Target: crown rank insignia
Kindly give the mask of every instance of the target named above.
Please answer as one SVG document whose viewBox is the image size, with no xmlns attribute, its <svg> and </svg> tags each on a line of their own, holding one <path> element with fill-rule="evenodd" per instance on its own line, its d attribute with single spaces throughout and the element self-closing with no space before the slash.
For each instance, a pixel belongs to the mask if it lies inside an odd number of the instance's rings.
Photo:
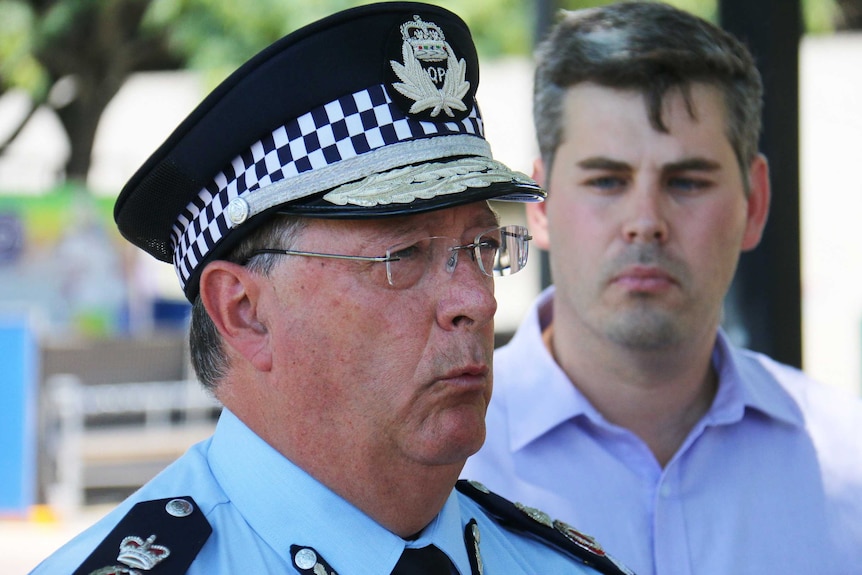
<svg viewBox="0 0 862 575">
<path fill-rule="evenodd" d="M 157 536 L 151 535 L 145 540 L 136 536 L 128 536 L 123 539 L 119 547 L 120 552 L 116 560 L 124 565 L 105 567 L 94 571 L 89 575 L 141 575 L 141 571 L 149 571 L 170 555 L 170 551 L 167 547 L 153 544 Z"/>
<path fill-rule="evenodd" d="M 400 29 L 404 40 L 412 47 L 414 53 L 419 60 L 434 62 L 446 60 L 450 51 L 441 28 L 435 24 L 422 21 L 419 16 L 414 16 L 414 20 L 402 24 Z"/>
<path fill-rule="evenodd" d="M 156 535 L 150 535 L 145 541 L 138 537 L 134 536 L 130 536 L 123 539 L 120 546 L 120 553 L 117 559 L 120 562 L 133 568 L 137 568 L 145 570 L 150 570 L 157 564 L 169 556 L 170 552 L 168 548 L 160 545 L 153 545 Z"/>
<path fill-rule="evenodd" d="M 430 109 L 430 117 L 437 117 L 442 110 L 448 117 L 454 117 L 453 109 L 463 112 L 468 110 L 463 100 L 470 88 L 470 83 L 466 79 L 466 60 L 456 58 L 440 27 L 433 23 L 425 22 L 417 14 L 414 19 L 401 25 L 403 64 L 390 59 L 393 71 L 400 81 L 392 84 L 394 89 L 414 102 L 408 111 L 412 114 L 417 114 Z M 438 64 L 446 60 L 445 68 Z"/>
</svg>

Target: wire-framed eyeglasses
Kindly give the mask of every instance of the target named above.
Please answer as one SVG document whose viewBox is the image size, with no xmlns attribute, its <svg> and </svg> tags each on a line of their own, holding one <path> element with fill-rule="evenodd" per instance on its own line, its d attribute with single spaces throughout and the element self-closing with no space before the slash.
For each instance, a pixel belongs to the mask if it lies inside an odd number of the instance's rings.
<svg viewBox="0 0 862 575">
<path fill-rule="evenodd" d="M 531 237 L 525 227 L 517 225 L 507 225 L 486 230 L 476 235 L 472 243 L 459 245 L 458 239 L 441 236 L 426 237 L 418 240 L 393 246 L 387 249 L 385 255 L 374 256 L 349 255 L 285 249 L 265 248 L 254 251 L 249 258 L 262 254 L 272 254 L 337 259 L 378 263 L 385 263 L 388 284 L 397 289 L 406 289 L 414 286 L 425 276 L 434 262 L 444 261 L 446 271 L 451 274 L 456 268 L 460 251 L 467 252 L 483 274 L 490 277 L 508 276 L 517 273 L 526 265 Z"/>
</svg>

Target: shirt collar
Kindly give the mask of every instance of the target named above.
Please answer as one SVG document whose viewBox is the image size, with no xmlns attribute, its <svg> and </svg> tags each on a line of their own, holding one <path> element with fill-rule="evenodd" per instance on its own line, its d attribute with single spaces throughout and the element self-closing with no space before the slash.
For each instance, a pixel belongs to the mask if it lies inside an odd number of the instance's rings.
<svg viewBox="0 0 862 575">
<path fill-rule="evenodd" d="M 551 286 L 543 291 L 533 304 L 510 342 L 511 348 L 518 355 L 511 361 L 495 361 L 495 369 L 512 370 L 505 375 L 506 389 L 495 389 L 495 393 L 499 392 L 509 418 L 510 434 L 510 450 L 517 451 L 562 423 L 579 415 L 585 415 L 595 419 L 603 419 L 591 404 L 572 384 L 568 377 L 559 366 L 542 340 L 542 331 L 551 321 L 553 314 L 553 299 L 555 288 Z"/>
<path fill-rule="evenodd" d="M 712 359 L 713 366 L 719 378 L 718 390 L 712 406 L 705 418 L 705 424 L 729 424 L 741 420 L 747 410 L 753 410 L 774 419 L 795 426 L 805 425 L 803 415 L 797 403 L 781 385 L 769 368 L 774 362 L 764 355 L 732 345 L 727 334 L 721 328 L 718 332 Z"/>
<path fill-rule="evenodd" d="M 467 521 L 462 521 L 462 512 L 457 494 L 453 488 L 441 512 L 437 517 L 420 535 L 415 541 L 409 542 L 407 546 L 413 548 L 420 548 L 430 544 L 433 544 L 445 552 L 453 562 L 461 574 L 467 575 L 471 573 L 471 569 L 464 538 L 464 527 Z"/>
<path fill-rule="evenodd" d="M 252 529 L 288 563 L 292 564 L 290 549 L 292 544 L 311 547 L 338 572 L 346 570 L 362 575 L 388 575 L 398 560 L 405 546 L 405 541 L 383 527 L 276 451 L 227 409 L 223 409 L 208 455 L 213 474 L 230 500 Z M 420 547 L 432 542 L 446 552 L 463 574 L 470 573 L 461 524 L 459 503 L 453 490 L 442 511 L 411 545 Z"/>
<path fill-rule="evenodd" d="M 494 362 L 499 368 L 516 371 L 507 375 L 505 395 L 499 389 L 508 416 L 510 433 L 509 446 L 512 451 L 519 450 L 568 420 L 583 416 L 608 428 L 616 428 L 604 418 L 572 383 L 556 362 L 542 340 L 542 330 L 552 321 L 555 286 L 549 286 L 535 300 L 511 341 L 512 348 L 517 350 L 517 361 Z M 702 423 L 716 425 L 733 423 L 742 420 L 748 408 L 791 425 L 803 425 L 803 416 L 796 403 L 764 365 L 770 360 L 764 356 L 732 346 L 723 330 L 719 330 L 712 358 L 713 365 L 719 377 L 718 391 L 711 407 Z"/>
</svg>

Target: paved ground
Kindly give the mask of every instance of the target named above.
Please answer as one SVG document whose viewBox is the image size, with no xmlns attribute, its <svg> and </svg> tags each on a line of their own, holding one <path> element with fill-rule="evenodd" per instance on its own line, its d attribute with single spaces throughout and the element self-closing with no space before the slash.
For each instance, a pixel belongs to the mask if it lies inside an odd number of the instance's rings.
<svg viewBox="0 0 862 575">
<path fill-rule="evenodd" d="M 72 517 L 60 519 L 43 510 L 36 509 L 28 518 L 0 518 L 0 572 L 4 575 L 26 575 L 43 559 L 60 546 L 110 511 L 113 505 L 86 506 Z M 73 571 L 78 565 L 69 565 L 69 572 Z"/>
</svg>

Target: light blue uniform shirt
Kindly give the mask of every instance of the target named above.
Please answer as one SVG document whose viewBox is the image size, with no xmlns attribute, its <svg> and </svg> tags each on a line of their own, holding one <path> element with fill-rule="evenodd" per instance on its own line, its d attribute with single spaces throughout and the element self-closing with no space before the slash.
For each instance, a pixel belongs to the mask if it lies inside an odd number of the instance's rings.
<svg viewBox="0 0 862 575">
<path fill-rule="evenodd" d="M 389 575 L 406 545 L 404 540 L 381 526 L 275 451 L 229 411 L 224 409 L 214 436 L 193 448 L 99 522 L 66 545 L 35 569 L 34 574 L 68 574 L 75 570 L 137 501 L 191 495 L 214 529 L 187 573 L 196 575 L 296 573 L 290 551 L 291 544 L 311 547 L 340 575 Z M 441 512 L 410 546 L 421 547 L 433 542 L 447 554 L 462 575 L 471 574 L 463 530 L 472 517 L 479 525 L 481 555 L 487 575 L 529 573 L 595 573 L 579 563 L 537 541 L 502 530 L 473 500 L 453 490 Z M 129 534 L 147 538 L 147 533 Z"/>
<path fill-rule="evenodd" d="M 671 461 L 662 469 L 644 442 L 627 430 L 609 423 L 572 384 L 542 343 L 541 330 L 551 320 L 553 287 L 542 294 L 509 344 L 496 352 L 494 363 L 494 391 L 487 419 L 488 433 L 484 448 L 469 460 L 461 476 L 481 481 L 502 496 L 536 506 L 596 537 L 607 550 L 639 575 L 740 574 L 825 575 L 862 573 L 862 401 L 814 382 L 799 371 L 777 363 L 764 356 L 732 347 L 720 332 L 712 360 L 720 379 L 716 398 L 707 414 L 697 423 Z"/>
</svg>

